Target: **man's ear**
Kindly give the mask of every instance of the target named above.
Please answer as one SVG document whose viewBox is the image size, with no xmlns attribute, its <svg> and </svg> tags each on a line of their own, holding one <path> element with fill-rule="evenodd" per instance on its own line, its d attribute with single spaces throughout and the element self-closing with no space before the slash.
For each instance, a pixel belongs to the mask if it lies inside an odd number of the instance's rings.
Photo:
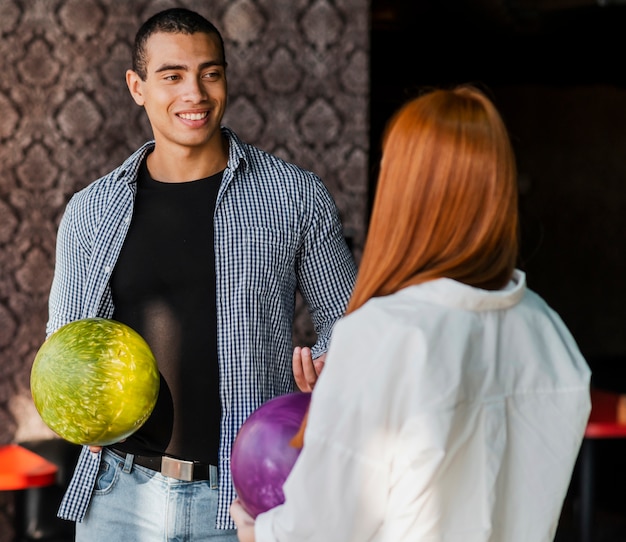
<svg viewBox="0 0 626 542">
<path fill-rule="evenodd" d="M 131 95 L 136 103 L 140 106 L 144 105 L 143 89 L 142 84 L 143 82 L 140 76 L 134 71 L 130 69 L 126 71 L 126 82 Z"/>
</svg>

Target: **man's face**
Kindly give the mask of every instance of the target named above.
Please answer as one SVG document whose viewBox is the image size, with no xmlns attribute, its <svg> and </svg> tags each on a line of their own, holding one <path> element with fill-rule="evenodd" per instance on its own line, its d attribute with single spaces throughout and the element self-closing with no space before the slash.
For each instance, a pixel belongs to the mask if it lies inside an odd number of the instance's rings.
<svg viewBox="0 0 626 542">
<path fill-rule="evenodd" d="M 217 36 L 203 33 L 188 34 L 159 32 L 152 35 L 146 43 L 147 73 L 145 82 L 133 71 L 127 71 L 127 83 L 130 91 L 137 104 L 144 107 L 152 127 L 157 146 L 173 145 L 191 148 L 221 146 L 220 124 L 227 104 L 227 89 L 225 67 L 222 63 L 222 53 Z"/>
</svg>

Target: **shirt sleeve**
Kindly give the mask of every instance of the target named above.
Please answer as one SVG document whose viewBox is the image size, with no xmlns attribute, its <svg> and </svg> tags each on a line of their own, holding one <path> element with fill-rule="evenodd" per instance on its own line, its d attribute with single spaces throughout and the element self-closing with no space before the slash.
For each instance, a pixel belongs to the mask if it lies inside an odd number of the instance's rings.
<svg viewBox="0 0 626 542">
<path fill-rule="evenodd" d="M 299 289 L 309 309 L 318 340 L 312 349 L 313 356 L 317 357 L 327 350 L 333 325 L 343 315 L 353 288 L 357 271 L 354 259 L 347 245 L 335 203 L 327 189 L 320 180 L 316 179 L 314 214 L 305 236 L 297 267 Z"/>
<path fill-rule="evenodd" d="M 81 313 L 83 288 L 87 273 L 87 265 L 88 257 L 84 248 L 80 245 L 76 231 L 77 227 L 74 216 L 75 204 L 74 198 L 69 202 L 58 229 L 57 240 L 55 270 L 49 297 L 49 318 L 46 329 L 46 335 L 48 336 L 65 324 L 80 318 Z"/>
<path fill-rule="evenodd" d="M 256 542 L 299 542 L 318 540 L 328 542 L 354 542 L 368 540 L 382 527 L 383 518 L 380 513 L 385 510 L 386 486 L 387 476 L 383 468 L 347 451 L 309 442 L 309 460 L 313 455 L 318 459 L 313 462 L 304 461 L 301 468 L 308 470 L 304 474 L 301 469 L 295 474 L 285 489 L 289 499 L 287 503 L 258 516 L 255 527 Z"/>
<path fill-rule="evenodd" d="M 419 351 L 419 337 L 408 337 L 398 326 L 388 326 L 381 332 L 383 317 L 370 319 L 358 311 L 336 324 L 326 366 L 313 394 L 303 449 L 284 486 L 286 503 L 256 517 L 255 534 L 257 542 L 297 542 L 315 540 L 330 542 L 361 542 L 367 540 L 403 540 L 418 515 L 419 494 L 441 458 L 424 450 L 418 454 L 419 460 L 410 464 L 404 461 L 405 454 L 397 451 L 402 447 L 410 448 L 410 457 L 420 448 L 414 440 L 407 440 L 403 419 L 403 406 L 396 402 L 394 392 L 397 388 L 397 377 L 381 375 L 380 362 L 396 348 Z M 406 516 L 406 521 L 396 518 L 392 527 L 386 524 L 390 508 L 394 508 L 392 515 Z M 410 509 L 395 504 L 412 502 Z"/>
<path fill-rule="evenodd" d="M 383 465 L 369 461 L 366 457 L 325 440 L 310 436 L 307 445 L 307 454 L 287 482 L 284 488 L 288 501 L 284 504 L 258 516 L 255 525 L 255 538 L 257 542 L 301 542 L 315 540 L 330 542 L 345 542 L 371 540 L 372 534 L 381 528 L 382 522 L 381 512 L 385 510 L 387 475 Z"/>
</svg>

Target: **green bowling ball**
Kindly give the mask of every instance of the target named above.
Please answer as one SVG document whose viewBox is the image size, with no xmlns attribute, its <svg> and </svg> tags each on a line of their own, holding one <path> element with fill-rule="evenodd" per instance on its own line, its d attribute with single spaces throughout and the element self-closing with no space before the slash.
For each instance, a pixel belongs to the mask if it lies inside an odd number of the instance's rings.
<svg viewBox="0 0 626 542">
<path fill-rule="evenodd" d="M 64 439 L 75 444 L 106 446 L 123 440 L 140 428 L 150 415 L 157 401 L 160 379 L 157 363 L 149 346 L 139 334 L 128 326 L 113 320 L 101 318 L 87 318 L 68 323 L 49 336 L 37 352 L 31 371 L 31 392 L 36 409 L 47 426 Z"/>
</svg>

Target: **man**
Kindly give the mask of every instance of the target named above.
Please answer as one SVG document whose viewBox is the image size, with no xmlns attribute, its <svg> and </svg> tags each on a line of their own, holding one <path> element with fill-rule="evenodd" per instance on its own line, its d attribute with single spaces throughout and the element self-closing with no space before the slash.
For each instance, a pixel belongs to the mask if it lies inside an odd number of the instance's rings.
<svg viewBox="0 0 626 542">
<path fill-rule="evenodd" d="M 84 448 L 58 514 L 77 523 L 77 540 L 96 542 L 102 540 L 237 540 L 228 509 L 235 495 L 230 478 L 230 449 L 237 430 L 251 412 L 271 397 L 293 391 L 295 381 L 302 390 L 311 390 L 320 371 L 333 325 L 344 311 L 356 274 L 355 264 L 343 238 L 335 204 L 318 177 L 242 142 L 230 129 L 220 126 L 227 103 L 226 63 L 220 32 L 203 17 L 186 9 L 170 9 L 154 15 L 137 31 L 132 66 L 125 78 L 134 101 L 145 109 L 155 136 L 115 170 L 74 195 L 67 208 L 58 232 L 57 262 L 50 297 L 48 334 L 75 319 L 99 316 L 125 322 L 144 336 L 155 353 L 161 374 L 161 389 L 156 408 L 144 426 L 127 440 L 108 448 Z M 319 339 L 312 349 L 297 347 L 289 364 L 296 287 L 300 290 L 311 312 Z"/>
</svg>

